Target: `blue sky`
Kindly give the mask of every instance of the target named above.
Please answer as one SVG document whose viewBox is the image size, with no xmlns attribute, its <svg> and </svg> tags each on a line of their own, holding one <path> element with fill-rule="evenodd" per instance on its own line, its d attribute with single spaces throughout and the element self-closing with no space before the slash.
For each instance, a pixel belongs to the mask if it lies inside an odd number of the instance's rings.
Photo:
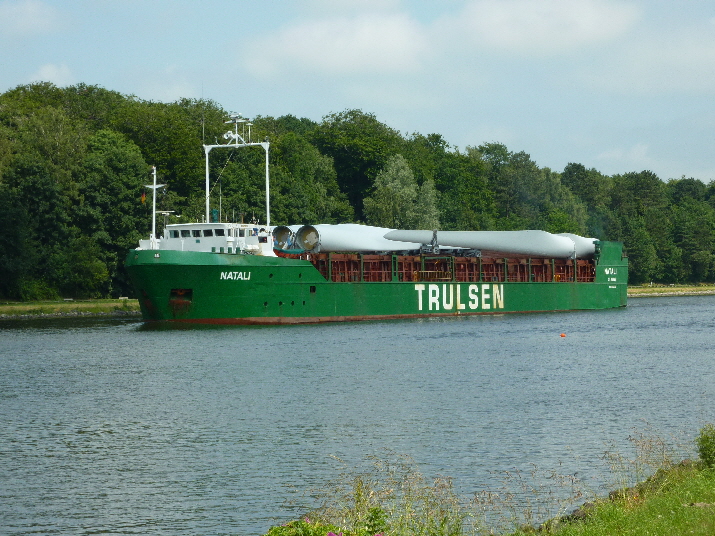
<svg viewBox="0 0 715 536">
<path fill-rule="evenodd" d="M 255 0 L 0 0 L 0 91 L 42 79 L 63 86 L 82 82 L 156 101 L 173 101 L 183 97 L 212 99 L 226 109 L 246 116 L 291 114 L 317 120 L 330 113 L 355 108 L 375 114 L 380 121 L 404 133 L 441 133 L 448 143 L 461 149 L 487 142 L 502 142 L 512 151 L 526 151 L 539 166 L 561 171 L 568 162 L 578 162 L 607 174 L 650 169 L 662 179 L 692 177 L 708 182 L 715 178 L 715 5 L 712 1 L 618 0 L 313 0 L 297 1 Z"/>
</svg>

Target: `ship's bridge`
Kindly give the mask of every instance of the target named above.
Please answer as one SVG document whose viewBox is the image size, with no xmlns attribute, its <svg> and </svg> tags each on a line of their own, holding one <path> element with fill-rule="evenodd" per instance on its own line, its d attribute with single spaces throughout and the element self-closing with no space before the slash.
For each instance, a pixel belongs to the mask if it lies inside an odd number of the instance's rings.
<svg viewBox="0 0 715 536">
<path fill-rule="evenodd" d="M 264 226 L 241 223 L 191 223 L 187 224 L 173 224 L 167 225 L 164 231 L 164 235 L 153 244 L 151 239 L 147 240 L 140 240 L 140 249 L 151 249 L 207 252 L 233 254 L 253 254 L 274 256 L 273 250 L 272 237 L 269 229 Z"/>
</svg>

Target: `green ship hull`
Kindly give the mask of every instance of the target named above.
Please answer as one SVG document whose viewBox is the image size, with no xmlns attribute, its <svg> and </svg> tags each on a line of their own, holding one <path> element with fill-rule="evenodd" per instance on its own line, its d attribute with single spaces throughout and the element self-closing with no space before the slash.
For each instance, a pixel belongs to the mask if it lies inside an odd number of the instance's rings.
<svg viewBox="0 0 715 536">
<path fill-rule="evenodd" d="M 225 324 L 285 324 L 408 318 L 618 308 L 626 305 L 628 261 L 622 254 L 622 243 L 597 241 L 597 253 L 591 261 L 539 259 L 459 259 L 442 256 L 401 257 L 397 255 L 304 255 L 294 258 L 215 252 L 138 249 L 129 252 L 125 263 L 145 320 Z"/>
</svg>

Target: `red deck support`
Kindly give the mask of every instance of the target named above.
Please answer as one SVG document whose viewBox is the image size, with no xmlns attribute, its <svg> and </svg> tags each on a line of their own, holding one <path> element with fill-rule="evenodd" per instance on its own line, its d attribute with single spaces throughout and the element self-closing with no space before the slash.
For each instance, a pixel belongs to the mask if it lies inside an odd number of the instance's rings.
<svg viewBox="0 0 715 536">
<path fill-rule="evenodd" d="M 459 257 L 443 256 L 415 256 L 375 255 L 348 253 L 324 253 L 322 254 L 305 254 L 300 257 L 309 260 L 323 276 L 327 280 L 334 282 L 385 282 L 400 281 L 404 282 L 427 281 L 481 282 L 553 282 L 557 283 L 572 282 L 595 282 L 595 265 L 592 259 L 577 259 L 575 265 L 573 259 Z"/>
</svg>

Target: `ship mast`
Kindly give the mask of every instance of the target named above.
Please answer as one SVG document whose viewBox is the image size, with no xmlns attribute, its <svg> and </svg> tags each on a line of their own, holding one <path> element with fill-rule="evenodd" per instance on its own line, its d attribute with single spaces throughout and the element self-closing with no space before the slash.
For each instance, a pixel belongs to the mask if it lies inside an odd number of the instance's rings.
<svg viewBox="0 0 715 536">
<path fill-rule="evenodd" d="M 232 114 L 226 124 L 234 124 L 234 129 L 226 132 L 223 136 L 225 140 L 232 140 L 225 144 L 203 145 L 205 153 L 206 213 L 206 222 L 210 222 L 210 191 L 209 168 L 209 154 L 212 149 L 217 148 L 239 148 L 253 146 L 261 146 L 265 151 L 265 172 L 266 194 L 266 227 L 270 227 L 269 173 L 269 148 L 270 144 L 267 137 L 261 142 L 251 142 L 251 128 L 252 124 L 240 114 Z M 238 133 L 238 128 L 239 122 L 242 126 L 242 132 Z M 245 129 L 248 125 L 248 134 L 247 139 Z"/>
<path fill-rule="evenodd" d="M 144 186 L 153 189 L 152 206 L 152 229 L 150 237 L 151 249 L 158 249 L 158 246 L 156 236 L 156 193 L 157 189 L 166 186 L 165 184 L 157 184 L 157 173 L 156 166 L 152 166 L 153 184 Z"/>
</svg>

